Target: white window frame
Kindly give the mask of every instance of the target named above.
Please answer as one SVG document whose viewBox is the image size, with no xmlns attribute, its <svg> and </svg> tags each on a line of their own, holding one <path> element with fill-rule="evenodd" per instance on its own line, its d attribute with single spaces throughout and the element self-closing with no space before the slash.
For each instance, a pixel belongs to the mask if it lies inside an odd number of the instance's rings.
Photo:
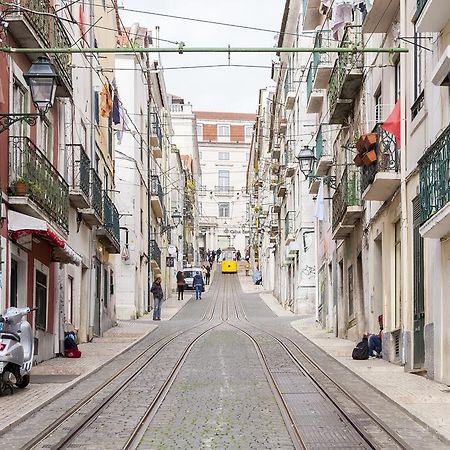
<svg viewBox="0 0 450 450">
<path fill-rule="evenodd" d="M 217 124 L 217 138 L 218 142 L 230 142 L 231 138 L 231 129 L 230 125 L 219 124 L 218 126 Z M 222 131 L 226 131 L 223 134 Z"/>
<path fill-rule="evenodd" d="M 228 202 L 218 202 L 218 214 L 220 218 L 226 218 L 230 217 L 230 203 Z M 226 212 L 226 214 L 223 214 L 223 212 Z"/>
<path fill-rule="evenodd" d="M 251 125 L 246 125 L 244 128 L 244 142 L 246 143 L 250 143 L 252 139 L 253 131 L 253 126 Z M 249 133 L 248 131 L 249 129 Z"/>
<path fill-rule="evenodd" d="M 199 141 L 203 141 L 203 124 L 197 124 L 196 127 L 197 140 Z"/>
<path fill-rule="evenodd" d="M 230 153 L 228 152 L 218 152 L 218 159 L 221 161 L 229 161 L 230 159 Z"/>
<path fill-rule="evenodd" d="M 10 247 L 9 263 L 9 267 L 11 267 L 11 259 L 17 260 L 18 264 L 18 279 L 18 299 L 17 303 L 18 307 L 27 307 L 27 286 L 28 262 L 27 253 L 22 250 L 15 244 L 11 244 Z M 9 271 L 8 278 L 9 286 L 11 286 L 11 271 Z M 6 246 L 3 246 L 4 251 Z M 9 303 L 9 297 L 8 299 L 8 305 Z M 22 284 L 21 279 L 23 282 Z M 5 301 L 6 303 L 6 296 Z"/>
<path fill-rule="evenodd" d="M 49 306 L 48 302 L 50 285 L 49 267 L 45 265 L 37 259 L 34 259 L 33 278 L 33 306 L 36 307 L 36 272 L 39 271 L 45 274 L 47 278 L 46 302 L 46 325 L 44 331 L 40 328 L 38 329 L 45 332 L 48 328 L 49 322 Z M 34 327 L 36 330 L 36 320 L 34 320 Z"/>
</svg>

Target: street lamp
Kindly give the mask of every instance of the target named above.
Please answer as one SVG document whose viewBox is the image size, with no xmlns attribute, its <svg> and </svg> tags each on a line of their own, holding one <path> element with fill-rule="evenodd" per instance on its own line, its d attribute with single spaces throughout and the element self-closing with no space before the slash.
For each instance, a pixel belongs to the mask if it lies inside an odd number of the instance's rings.
<svg viewBox="0 0 450 450">
<path fill-rule="evenodd" d="M 165 232 L 169 230 L 174 229 L 180 225 L 182 218 L 182 216 L 180 212 L 176 209 L 175 209 L 171 215 L 171 217 L 173 224 L 169 224 L 161 226 L 161 235 L 165 233 Z"/>
<path fill-rule="evenodd" d="M 308 146 L 304 146 L 296 157 L 299 163 L 300 170 L 304 175 L 307 180 L 312 170 L 314 163 L 316 159 L 314 155 L 313 149 Z"/>
<path fill-rule="evenodd" d="M 44 117 L 48 110 L 53 105 L 55 97 L 56 89 L 58 82 L 58 75 L 54 66 L 47 57 L 39 57 L 31 66 L 28 72 L 24 76 L 25 80 L 30 88 L 32 101 L 39 113 L 22 113 L 0 114 L 0 133 L 4 132 L 13 124 L 19 121 L 25 122 L 31 126 L 35 125 L 38 118 Z"/>
</svg>

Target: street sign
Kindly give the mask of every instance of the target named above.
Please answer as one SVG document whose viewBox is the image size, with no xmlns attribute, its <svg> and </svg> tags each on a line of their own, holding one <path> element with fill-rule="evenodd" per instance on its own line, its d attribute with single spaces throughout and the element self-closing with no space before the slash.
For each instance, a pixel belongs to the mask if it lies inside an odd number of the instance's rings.
<svg viewBox="0 0 450 450">
<path fill-rule="evenodd" d="M 176 254 L 177 250 L 176 246 L 172 245 L 169 245 L 168 247 L 168 251 L 169 255 L 174 256 Z"/>
<path fill-rule="evenodd" d="M 174 263 L 175 259 L 174 257 L 169 256 L 167 257 L 166 258 L 166 267 L 174 267 Z"/>
</svg>

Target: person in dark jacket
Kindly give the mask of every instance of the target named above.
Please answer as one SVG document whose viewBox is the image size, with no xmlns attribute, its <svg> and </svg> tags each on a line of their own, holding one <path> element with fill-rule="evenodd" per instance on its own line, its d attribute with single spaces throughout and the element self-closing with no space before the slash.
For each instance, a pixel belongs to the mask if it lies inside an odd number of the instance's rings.
<svg viewBox="0 0 450 450">
<path fill-rule="evenodd" d="M 154 299 L 154 305 L 153 320 L 161 320 L 160 315 L 161 317 L 161 307 L 163 300 L 163 290 L 161 286 L 161 276 L 158 276 L 153 283 L 150 290 L 153 295 Z"/>
<path fill-rule="evenodd" d="M 185 280 L 184 275 L 182 271 L 178 271 L 177 276 L 177 287 L 178 297 L 178 301 L 183 300 L 185 284 Z"/>
<path fill-rule="evenodd" d="M 204 286 L 204 281 L 202 276 L 200 272 L 197 271 L 193 279 L 193 286 L 196 292 L 196 300 L 202 299 L 201 298 L 201 294 L 203 290 Z"/>
</svg>

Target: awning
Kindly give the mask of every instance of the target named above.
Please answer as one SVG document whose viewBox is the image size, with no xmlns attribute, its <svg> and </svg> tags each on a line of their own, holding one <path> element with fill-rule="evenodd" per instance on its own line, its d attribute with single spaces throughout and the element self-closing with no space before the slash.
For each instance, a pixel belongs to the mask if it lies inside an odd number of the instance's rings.
<svg viewBox="0 0 450 450">
<path fill-rule="evenodd" d="M 8 228 L 11 233 L 12 240 L 17 240 L 26 235 L 37 235 L 48 241 L 53 248 L 52 251 L 52 260 L 57 262 L 70 263 L 79 266 L 83 259 L 62 239 L 49 227 L 46 221 L 13 211 L 9 210 L 8 213 Z"/>
</svg>

